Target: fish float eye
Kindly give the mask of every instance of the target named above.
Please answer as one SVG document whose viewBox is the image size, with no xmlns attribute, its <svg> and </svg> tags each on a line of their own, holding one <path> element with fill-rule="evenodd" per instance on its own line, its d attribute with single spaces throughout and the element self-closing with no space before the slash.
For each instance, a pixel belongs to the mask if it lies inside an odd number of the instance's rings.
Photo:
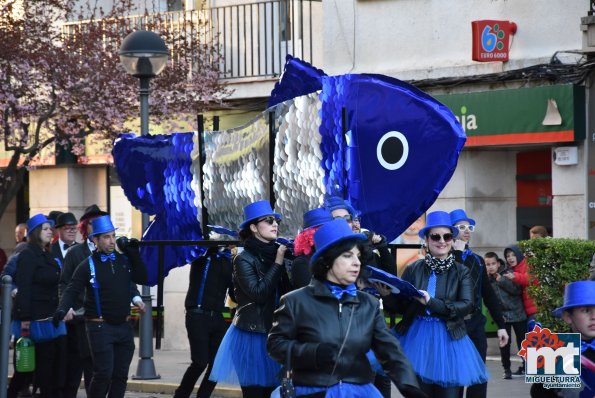
<svg viewBox="0 0 595 398">
<path fill-rule="evenodd" d="M 380 139 L 377 146 L 377 157 L 380 164 L 385 168 L 389 170 L 396 170 L 403 166 L 407 160 L 409 152 L 409 147 L 407 139 L 402 133 L 395 131 L 391 131 L 384 134 Z"/>
</svg>

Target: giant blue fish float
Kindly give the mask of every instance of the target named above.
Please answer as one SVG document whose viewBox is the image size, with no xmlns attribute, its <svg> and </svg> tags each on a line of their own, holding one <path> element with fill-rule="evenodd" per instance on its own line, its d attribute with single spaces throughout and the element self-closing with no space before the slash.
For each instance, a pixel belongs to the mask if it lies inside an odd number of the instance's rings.
<svg viewBox="0 0 595 398">
<path fill-rule="evenodd" d="M 383 75 L 357 74 L 330 76 L 299 59 L 288 57 L 282 77 L 272 92 L 267 110 L 245 125 L 230 130 L 203 132 L 204 165 L 200 179 L 199 133 L 192 132 L 140 137 L 132 134 L 123 135 L 116 140 L 113 151 L 115 163 L 126 196 L 136 208 L 155 217 L 144 235 L 143 240 L 201 240 L 201 210 L 203 206 L 208 210 L 209 223 L 236 228 L 241 223 L 243 206 L 253 201 L 269 198 L 272 188 L 275 199 L 275 210 L 283 215 L 282 233 L 292 237 L 301 226 L 303 212 L 322 205 L 325 195 L 341 195 L 361 212 L 362 224 L 392 240 L 429 208 L 452 176 L 466 139 L 465 133 L 449 109 L 427 94 L 406 83 Z M 165 251 L 165 276 L 171 268 L 187 264 L 205 251 L 200 247 L 168 246 Z M 156 247 L 144 246 L 144 259 L 156 259 Z M 157 284 L 156 266 L 150 266 L 150 283 Z M 274 132 L 274 141 L 270 143 L 270 126 Z M 205 194 L 201 204 L 201 189 Z M 272 144 L 273 156 L 268 152 Z"/>
</svg>

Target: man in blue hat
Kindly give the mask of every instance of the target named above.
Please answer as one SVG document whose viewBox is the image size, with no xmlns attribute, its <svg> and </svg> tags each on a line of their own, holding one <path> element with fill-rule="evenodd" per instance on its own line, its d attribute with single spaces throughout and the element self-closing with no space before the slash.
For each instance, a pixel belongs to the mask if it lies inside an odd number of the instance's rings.
<svg viewBox="0 0 595 398">
<path fill-rule="evenodd" d="M 83 317 L 84 309 L 84 292 L 82 292 L 72 305 L 76 315 L 71 321 L 66 323 L 67 329 L 67 370 L 64 393 L 64 398 L 75 398 L 80 386 L 81 379 L 84 374 L 84 381 L 85 389 L 88 394 L 93 372 L 93 364 Z M 69 248 L 64 258 L 60 276 L 59 291 L 61 296 L 71 280 L 77 266 L 91 255 L 96 248 L 92 238 L 92 221 L 97 218 L 109 214 L 100 209 L 95 203 L 86 208 L 78 223 L 77 228 L 83 239 L 82 243 Z M 136 285 L 132 284 L 135 290 L 134 296 L 139 295 Z"/>
<path fill-rule="evenodd" d="M 368 237 L 367 241 L 375 255 L 367 261 L 367 265 L 373 265 L 396 276 L 396 262 L 394 257 L 390 252 L 386 238 L 383 236 L 361 228 L 358 211 L 353 208 L 348 202 L 337 196 L 330 196 L 325 199 L 324 207 L 331 213 L 333 219 L 341 218 L 347 221 L 352 230 L 357 233 L 363 233 Z M 358 222 L 355 224 L 353 223 L 357 216 Z"/>
<path fill-rule="evenodd" d="M 109 216 L 105 215 L 92 220 L 92 238 L 96 248 L 92 255 L 82 262 L 75 271 L 70 282 L 64 292 L 54 318 L 55 323 L 61 319 L 70 320 L 75 316 L 72 307 L 80 293 L 85 291 L 84 309 L 86 326 L 89 343 L 93 357 L 93 375 L 89 388 L 89 397 L 124 397 L 126 389 L 129 368 L 134 352 L 133 329 L 129 322 L 130 304 L 130 283 L 143 284 L 147 283 L 147 271 L 138 251 L 138 240 L 119 241 L 118 247 L 122 250 L 123 255 L 115 251 L 116 243 L 115 229 Z M 135 305 L 142 307 L 142 301 L 136 301 Z"/>
<path fill-rule="evenodd" d="M 482 313 L 482 298 L 498 328 L 497 332 L 500 348 L 508 343 L 509 337 L 505 327 L 505 323 L 497 297 L 490 283 L 483 258 L 473 252 L 469 247 L 469 243 L 476 224 L 475 220 L 468 217 L 463 209 L 457 209 L 450 212 L 451 224 L 459 231 L 453 246 L 456 261 L 464 265 L 469 269 L 473 288 L 474 306 L 472 312 L 464 318 L 468 335 L 473 342 L 484 362 L 486 361 L 487 349 L 487 337 L 485 333 L 486 318 Z M 487 394 L 487 382 L 467 387 L 466 398 L 485 398 Z M 509 374 L 504 374 L 503 378 L 508 378 Z"/>
</svg>

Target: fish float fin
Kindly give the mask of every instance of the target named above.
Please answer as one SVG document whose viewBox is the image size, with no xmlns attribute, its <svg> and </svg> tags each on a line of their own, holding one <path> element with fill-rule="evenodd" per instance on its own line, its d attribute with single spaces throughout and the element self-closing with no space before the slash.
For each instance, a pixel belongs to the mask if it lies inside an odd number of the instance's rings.
<svg viewBox="0 0 595 398">
<path fill-rule="evenodd" d="M 275 85 L 268 102 L 268 107 L 272 107 L 280 103 L 293 98 L 315 92 L 322 89 L 322 77 L 327 76 L 323 71 L 300 59 L 287 55 L 283 73 L 280 79 Z"/>
</svg>

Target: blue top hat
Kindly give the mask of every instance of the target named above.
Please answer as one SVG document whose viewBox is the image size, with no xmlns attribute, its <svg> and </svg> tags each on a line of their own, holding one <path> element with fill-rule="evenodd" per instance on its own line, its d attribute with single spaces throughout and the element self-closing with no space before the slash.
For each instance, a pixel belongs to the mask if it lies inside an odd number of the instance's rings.
<svg viewBox="0 0 595 398">
<path fill-rule="evenodd" d="M 561 317 L 563 312 L 568 309 L 581 306 L 595 306 L 595 281 L 579 281 L 570 283 L 565 287 L 564 300 L 564 304 L 552 312 L 554 316 Z"/>
<path fill-rule="evenodd" d="M 242 230 L 246 227 L 253 221 L 259 218 L 270 216 L 274 216 L 280 219 L 282 216 L 272 210 L 270 203 L 266 200 L 261 200 L 250 204 L 244 207 L 244 221 L 240 225 L 240 230 Z"/>
<path fill-rule="evenodd" d="M 331 213 L 327 209 L 323 208 L 318 208 L 311 210 L 307 211 L 303 216 L 303 230 L 310 228 L 318 226 L 333 220 Z"/>
<path fill-rule="evenodd" d="M 449 228 L 452 232 L 454 238 L 458 235 L 458 228 L 453 227 L 449 213 L 442 211 L 433 211 L 435 212 L 428 213 L 426 219 L 426 226 L 419 231 L 419 238 L 425 239 L 426 232 L 432 228 L 439 227 L 444 227 Z"/>
<path fill-rule="evenodd" d="M 330 212 L 339 209 L 344 209 L 348 211 L 350 215 L 354 218 L 356 217 L 356 212 L 354 208 L 346 201 L 340 197 L 336 196 L 330 196 L 325 199 L 324 207 Z"/>
<path fill-rule="evenodd" d="M 54 221 L 49 219 L 43 214 L 37 214 L 32 217 L 26 222 L 27 226 L 27 236 L 31 236 L 30 235 L 34 229 L 40 226 L 45 223 L 49 223 L 53 228 L 54 224 Z"/>
<path fill-rule="evenodd" d="M 359 234 L 353 233 L 352 229 L 344 219 L 336 219 L 322 225 L 314 234 L 314 241 L 316 250 L 311 259 L 312 263 L 325 251 L 335 244 L 349 240 L 366 240 L 367 238 L 365 234 Z"/>
<path fill-rule="evenodd" d="M 475 220 L 468 217 L 463 209 L 456 209 L 451 212 L 450 213 L 451 224 L 454 225 L 458 222 L 463 221 L 468 221 L 470 225 L 474 225 L 476 224 Z"/>
<path fill-rule="evenodd" d="M 117 230 L 113 225 L 109 215 L 105 215 L 94 219 L 91 221 L 93 232 L 89 236 L 96 236 L 104 233 L 111 232 Z"/>
</svg>

